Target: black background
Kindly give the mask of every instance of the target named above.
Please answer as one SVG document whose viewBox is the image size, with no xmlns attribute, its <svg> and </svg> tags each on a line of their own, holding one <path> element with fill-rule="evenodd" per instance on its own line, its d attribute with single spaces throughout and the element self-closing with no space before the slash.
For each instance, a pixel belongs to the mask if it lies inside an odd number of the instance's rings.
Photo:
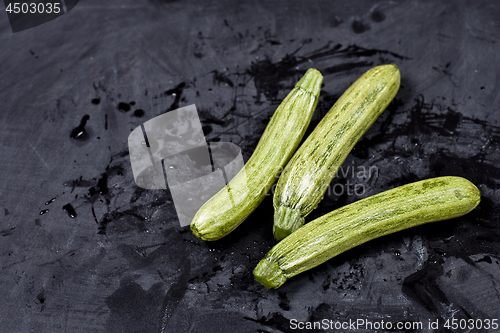
<svg viewBox="0 0 500 333">
<path fill-rule="evenodd" d="M 498 126 L 500 68 L 498 64 L 500 7 L 493 1 L 246 1 L 105 1 L 91 0 L 79 3 L 70 13 L 40 26 L 13 35 L 6 14 L 0 14 L 0 140 L 1 148 L 0 199 L 2 210 L 0 233 L 0 331 L 14 332 L 289 332 L 289 320 L 320 320 L 423 321 L 440 319 L 441 330 L 445 319 L 500 318 L 498 202 L 500 130 Z M 208 141 L 232 141 L 240 146 L 247 160 L 277 105 L 310 66 L 319 69 L 325 76 L 320 101 L 310 126 L 311 130 L 345 89 L 370 66 L 395 62 L 401 70 L 402 84 L 395 100 L 354 148 L 343 166 L 378 167 L 379 175 L 366 181 L 351 174 L 333 179 L 335 183 L 360 183 L 367 189 L 362 196 L 328 195 L 308 220 L 366 196 L 413 181 L 443 175 L 462 175 L 477 185 L 483 198 L 477 210 L 458 219 L 422 226 L 369 242 L 290 280 L 278 290 L 267 291 L 253 280 L 252 269 L 275 243 L 272 236 L 272 204 L 270 195 L 238 230 L 217 243 L 203 243 L 179 225 L 169 191 L 140 190 L 133 182 L 126 139 L 131 130 L 155 116 L 185 105 L 196 104 Z"/>
</svg>

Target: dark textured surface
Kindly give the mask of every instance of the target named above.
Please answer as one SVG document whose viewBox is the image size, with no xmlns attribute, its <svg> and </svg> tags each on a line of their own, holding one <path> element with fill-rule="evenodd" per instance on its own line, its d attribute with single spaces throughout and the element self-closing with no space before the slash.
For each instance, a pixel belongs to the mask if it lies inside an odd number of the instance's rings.
<svg viewBox="0 0 500 333">
<path fill-rule="evenodd" d="M 500 148 L 500 67 L 498 63 L 500 6 L 494 1 L 447 1 L 353 2 L 258 1 L 236 4 L 231 1 L 106 1 L 89 0 L 52 22 L 13 35 L 5 15 L 0 15 L 0 58 L 1 144 L 0 202 L 3 208 L 0 230 L 0 332 L 289 332 L 289 320 L 354 319 L 423 321 L 454 318 L 500 318 L 499 216 Z M 468 216 L 408 230 L 367 243 L 287 282 L 279 290 L 267 291 L 253 280 L 252 269 L 273 245 L 271 196 L 239 229 L 221 241 L 208 244 L 196 239 L 187 228 L 180 228 L 169 191 L 141 190 L 134 185 L 126 141 L 131 129 L 163 112 L 195 103 L 208 141 L 231 141 L 241 146 L 246 160 L 250 155 L 276 106 L 306 69 L 313 66 L 325 74 L 324 85 L 311 129 L 348 86 L 370 66 L 394 62 L 401 68 L 402 85 L 396 99 L 361 140 L 343 165 L 355 168 L 377 166 L 379 176 L 364 180 L 349 172 L 334 179 L 335 183 L 363 184 L 366 190 L 361 196 L 328 194 L 309 220 L 352 201 L 412 181 L 442 175 L 465 176 L 479 187 L 483 197 L 480 206 Z"/>
</svg>

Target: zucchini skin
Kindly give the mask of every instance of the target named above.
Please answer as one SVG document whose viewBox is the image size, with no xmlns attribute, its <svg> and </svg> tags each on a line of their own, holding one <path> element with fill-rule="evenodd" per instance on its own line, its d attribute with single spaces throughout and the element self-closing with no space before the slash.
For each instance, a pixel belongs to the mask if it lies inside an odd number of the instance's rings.
<svg viewBox="0 0 500 333">
<path fill-rule="evenodd" d="M 427 223 L 459 217 L 473 210 L 480 203 L 480 193 L 476 186 L 466 179 L 459 177 L 448 176 L 429 179 L 401 186 L 366 198 L 340 208 L 308 223 L 274 246 L 259 263 L 253 272 L 256 280 L 267 288 L 278 288 L 289 278 L 314 267 L 356 246 L 376 238 L 402 230 Z"/>
<path fill-rule="evenodd" d="M 318 205 L 336 173 L 356 143 L 390 103 L 398 91 L 400 83 L 400 73 L 397 65 L 382 65 L 370 69 L 349 87 L 328 112 L 294 155 L 279 178 L 273 198 L 274 214 L 273 234 L 277 240 L 281 240 L 296 230 L 304 224 L 304 218 Z"/>
<path fill-rule="evenodd" d="M 317 104 L 323 78 L 322 74 L 315 69 L 310 68 L 277 108 L 259 141 L 255 150 L 241 171 L 220 191 L 206 202 L 195 215 L 190 227 L 195 236 L 206 241 L 215 241 L 227 235 L 243 222 L 258 206 L 277 179 L 277 175 L 290 159 L 297 148 L 309 124 Z"/>
</svg>

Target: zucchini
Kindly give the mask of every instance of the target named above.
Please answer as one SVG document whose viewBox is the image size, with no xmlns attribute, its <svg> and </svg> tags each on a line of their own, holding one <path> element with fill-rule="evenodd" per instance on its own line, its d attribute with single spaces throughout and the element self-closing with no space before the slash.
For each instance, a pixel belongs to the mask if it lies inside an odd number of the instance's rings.
<svg viewBox="0 0 500 333">
<path fill-rule="evenodd" d="M 339 168 L 358 140 L 375 121 L 395 96 L 400 84 L 400 73 L 397 65 L 383 65 L 372 68 L 364 74 L 345 91 L 297 151 L 285 168 L 277 183 L 273 199 L 273 205 L 275 210 L 273 229 L 274 236 L 278 241 L 287 236 L 304 224 L 304 218 L 316 208 Z"/>
<path fill-rule="evenodd" d="M 401 186 L 358 201 L 340 208 L 310 222 L 290 235 L 273 247 L 259 263 L 253 272 L 256 280 L 267 288 L 278 288 L 289 278 L 314 267 L 343 252 L 368 241 L 385 235 L 426 223 L 459 217 L 473 210 L 480 203 L 480 193 L 476 186 L 466 179 L 459 177 L 446 176 L 421 181 Z"/>
<path fill-rule="evenodd" d="M 195 236 L 206 241 L 212 241 L 217 240 L 227 235 L 245 220 L 265 198 L 266 194 L 277 179 L 277 175 L 289 160 L 297 148 L 310 122 L 313 113 L 316 108 L 323 78 L 320 72 L 311 68 L 305 74 L 277 108 L 259 141 L 255 150 L 243 168 L 224 188 L 211 198 L 198 210 L 191 223 L 190 228 Z"/>
</svg>

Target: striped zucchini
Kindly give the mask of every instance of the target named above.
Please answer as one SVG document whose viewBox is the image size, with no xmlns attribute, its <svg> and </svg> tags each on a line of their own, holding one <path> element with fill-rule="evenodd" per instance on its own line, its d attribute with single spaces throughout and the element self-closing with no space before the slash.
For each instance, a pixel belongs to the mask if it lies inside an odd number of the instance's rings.
<svg viewBox="0 0 500 333">
<path fill-rule="evenodd" d="M 267 288 L 278 288 L 289 278 L 314 267 L 343 252 L 375 238 L 426 223 L 453 218 L 466 214 L 476 207 L 480 201 L 480 193 L 474 184 L 464 178 L 447 176 L 429 179 L 401 186 L 358 201 L 333 211 L 305 225 L 274 246 L 257 266 L 254 271 L 255 279 Z"/>
<path fill-rule="evenodd" d="M 309 124 L 317 104 L 323 78 L 320 72 L 311 67 L 277 108 L 258 143 L 254 152 L 240 172 L 230 181 L 228 185 L 207 201 L 199 210 L 194 217 L 190 227 L 195 236 L 206 241 L 214 241 L 226 236 L 246 219 L 264 199 L 266 194 L 277 179 L 277 175 L 289 160 L 297 148 Z"/>
<path fill-rule="evenodd" d="M 358 140 L 375 121 L 395 96 L 400 84 L 400 74 L 397 65 L 384 65 L 370 69 L 348 88 L 324 117 L 311 134 L 296 152 L 284 170 L 278 181 L 273 199 L 273 204 L 275 209 L 273 230 L 274 236 L 278 241 L 284 238 L 304 224 L 304 219 L 319 203 L 337 171 Z"/>
</svg>

